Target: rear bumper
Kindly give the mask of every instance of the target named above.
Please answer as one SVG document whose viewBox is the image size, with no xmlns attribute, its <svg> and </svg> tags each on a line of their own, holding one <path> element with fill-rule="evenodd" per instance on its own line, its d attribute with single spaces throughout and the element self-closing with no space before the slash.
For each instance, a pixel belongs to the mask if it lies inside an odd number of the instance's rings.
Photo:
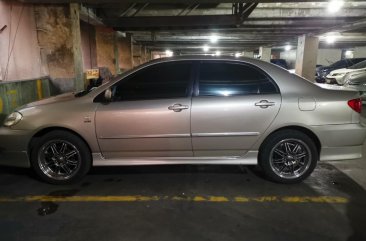
<svg viewBox="0 0 366 241">
<path fill-rule="evenodd" d="M 29 140 L 31 139 L 32 134 L 30 131 L 20 130 L 14 130 L 9 128 L 1 127 L 0 130 L 0 165 L 14 166 L 21 167 L 30 167 L 29 158 L 27 152 Z"/>
<path fill-rule="evenodd" d="M 361 144 L 360 146 L 356 146 L 336 147 L 324 147 L 321 149 L 320 158 L 321 161 L 345 160 L 346 160 L 362 158 L 362 150 L 363 146 Z"/>
<path fill-rule="evenodd" d="M 342 125 L 334 125 L 316 126 L 312 126 L 312 129 L 319 139 L 321 143 L 322 148 L 320 154 L 320 160 L 337 160 L 356 159 L 362 157 L 362 152 L 363 144 L 365 140 L 366 136 L 366 128 L 360 124 L 344 124 Z"/>
</svg>

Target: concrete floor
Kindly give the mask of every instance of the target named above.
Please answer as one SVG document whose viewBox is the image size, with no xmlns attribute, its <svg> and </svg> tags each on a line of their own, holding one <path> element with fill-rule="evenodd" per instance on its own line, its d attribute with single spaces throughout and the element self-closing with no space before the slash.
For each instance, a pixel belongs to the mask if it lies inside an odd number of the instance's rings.
<svg viewBox="0 0 366 241">
<path fill-rule="evenodd" d="M 66 186 L 55 186 L 46 184 L 37 180 L 30 171 L 24 169 L 0 167 L 0 240 L 8 241 L 17 240 L 21 241 L 30 240 L 38 241 L 69 240 L 95 241 L 110 240 L 116 241 L 149 240 L 169 241 L 176 240 L 192 241 L 217 240 L 274 240 L 278 241 L 341 240 L 366 240 L 365 218 L 366 214 L 366 191 L 355 181 L 330 163 L 320 163 L 314 173 L 304 183 L 292 185 L 280 185 L 265 180 L 252 168 L 236 166 L 166 166 L 132 167 L 112 167 L 94 168 L 81 184 Z M 60 198 L 55 200 L 49 197 Z"/>
</svg>

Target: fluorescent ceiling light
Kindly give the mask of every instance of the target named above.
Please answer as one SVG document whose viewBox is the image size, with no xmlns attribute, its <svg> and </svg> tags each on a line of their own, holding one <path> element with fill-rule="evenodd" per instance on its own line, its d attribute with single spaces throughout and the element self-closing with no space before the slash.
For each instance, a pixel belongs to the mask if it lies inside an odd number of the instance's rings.
<svg viewBox="0 0 366 241">
<path fill-rule="evenodd" d="M 171 50 L 167 50 L 165 51 L 166 57 L 172 57 L 173 56 L 173 52 Z"/>
<path fill-rule="evenodd" d="M 236 59 L 237 58 L 241 56 L 242 55 L 238 52 L 236 53 L 235 54 Z"/>
<path fill-rule="evenodd" d="M 208 52 L 210 48 L 208 45 L 204 45 L 203 47 L 203 51 L 206 52 Z"/>
<path fill-rule="evenodd" d="M 325 37 L 325 39 L 328 44 L 332 44 L 336 42 L 336 39 L 337 37 L 333 35 L 329 35 Z"/>
<path fill-rule="evenodd" d="M 215 54 L 216 56 L 220 56 L 221 54 L 221 52 L 220 51 L 216 51 Z"/>
<path fill-rule="evenodd" d="M 328 6 L 327 8 L 328 12 L 332 13 L 336 13 L 337 12 L 343 7 L 344 3 L 344 1 L 342 0 L 332 0 L 328 2 Z"/>
<path fill-rule="evenodd" d="M 292 49 L 292 46 L 291 45 L 287 45 L 283 48 L 287 51 L 288 51 Z"/>
<path fill-rule="evenodd" d="M 217 35 L 214 34 L 210 36 L 210 42 L 213 43 L 217 43 L 219 38 Z"/>
</svg>

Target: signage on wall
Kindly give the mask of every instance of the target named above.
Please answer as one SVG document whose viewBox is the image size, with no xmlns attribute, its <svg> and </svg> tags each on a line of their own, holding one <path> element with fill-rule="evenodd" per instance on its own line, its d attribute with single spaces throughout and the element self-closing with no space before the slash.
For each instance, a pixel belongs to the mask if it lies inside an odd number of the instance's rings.
<svg viewBox="0 0 366 241">
<path fill-rule="evenodd" d="M 86 70 L 86 78 L 87 80 L 92 79 L 98 79 L 99 77 L 99 69 L 90 69 Z"/>
</svg>

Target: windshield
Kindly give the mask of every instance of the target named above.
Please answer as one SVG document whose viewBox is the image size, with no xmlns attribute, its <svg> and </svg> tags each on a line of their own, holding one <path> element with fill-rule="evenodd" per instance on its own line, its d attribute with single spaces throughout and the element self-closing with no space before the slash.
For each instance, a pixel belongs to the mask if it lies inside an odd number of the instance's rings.
<svg viewBox="0 0 366 241">
<path fill-rule="evenodd" d="M 361 62 L 360 62 L 348 68 L 351 69 L 357 69 L 366 68 L 366 60 Z"/>
</svg>

